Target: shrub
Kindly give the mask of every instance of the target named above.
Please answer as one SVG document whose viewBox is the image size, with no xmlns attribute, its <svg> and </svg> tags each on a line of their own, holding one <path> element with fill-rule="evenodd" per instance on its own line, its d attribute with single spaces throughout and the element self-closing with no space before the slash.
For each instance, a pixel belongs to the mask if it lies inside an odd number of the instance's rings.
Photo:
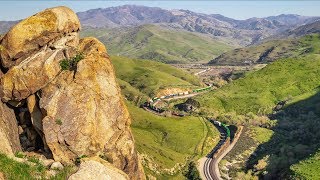
<svg viewBox="0 0 320 180">
<path fill-rule="evenodd" d="M 60 119 L 58 119 L 55 121 L 57 125 L 62 125 L 62 120 Z"/>
<path fill-rule="evenodd" d="M 199 173 L 196 167 L 196 164 L 192 161 L 191 161 L 188 166 L 188 169 L 184 172 L 184 176 L 189 180 L 201 180 Z"/>
<path fill-rule="evenodd" d="M 74 57 L 73 57 L 69 59 L 62 59 L 64 60 L 60 61 L 60 65 L 62 70 L 75 70 L 77 66 L 77 63 L 83 59 L 84 57 L 85 56 L 81 53 L 76 54 Z"/>
<path fill-rule="evenodd" d="M 86 158 L 87 158 L 87 155 L 82 155 L 78 157 L 75 159 L 75 164 L 78 165 L 81 163 L 81 159 Z"/>
<path fill-rule="evenodd" d="M 21 158 L 25 158 L 26 155 L 23 154 L 23 152 L 19 151 L 15 153 L 15 157 Z"/>
<path fill-rule="evenodd" d="M 69 70 L 70 66 L 69 61 L 67 59 L 63 59 L 60 63 L 61 69 L 64 70 Z"/>
</svg>

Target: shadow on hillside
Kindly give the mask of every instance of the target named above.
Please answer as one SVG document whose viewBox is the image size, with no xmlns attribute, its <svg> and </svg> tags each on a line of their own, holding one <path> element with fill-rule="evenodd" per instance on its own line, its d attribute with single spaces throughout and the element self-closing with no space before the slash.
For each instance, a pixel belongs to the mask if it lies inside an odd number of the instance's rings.
<svg viewBox="0 0 320 180">
<path fill-rule="evenodd" d="M 252 169 L 254 164 L 257 164 L 259 159 L 269 155 L 269 162 L 266 168 L 267 174 L 263 176 L 261 174 L 261 178 L 266 179 L 282 179 L 288 177 L 290 174 L 290 166 L 301 160 L 303 160 L 314 154 L 320 146 L 320 93 L 319 93 L 309 98 L 287 106 L 272 116 L 271 119 L 277 119 L 278 121 L 277 125 L 272 129 L 274 133 L 270 141 L 260 145 L 252 155 L 247 163 L 247 168 Z"/>
</svg>

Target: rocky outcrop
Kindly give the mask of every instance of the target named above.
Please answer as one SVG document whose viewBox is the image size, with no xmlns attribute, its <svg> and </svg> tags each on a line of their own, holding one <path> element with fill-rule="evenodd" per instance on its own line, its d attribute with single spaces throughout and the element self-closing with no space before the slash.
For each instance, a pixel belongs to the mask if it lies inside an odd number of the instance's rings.
<svg viewBox="0 0 320 180">
<path fill-rule="evenodd" d="M 78 63 L 76 71 L 65 71 L 61 73 L 41 91 L 40 98 L 40 107 L 46 115 L 43 120 L 44 133 L 46 136 L 46 141 L 53 154 L 55 160 L 67 163 L 74 161 L 74 159 L 83 155 L 90 156 L 98 155 L 103 156 L 111 162 L 117 167 L 128 173 L 139 171 L 137 155 L 134 149 L 134 144 L 131 132 L 129 128 L 130 120 L 128 112 L 121 98 L 120 90 L 115 80 L 114 70 L 108 57 L 104 45 L 95 38 L 87 38 L 80 41 L 79 50 L 86 57 Z M 61 120 L 61 124 L 56 122 Z"/>
<path fill-rule="evenodd" d="M 93 158 L 91 159 L 87 159 L 82 163 L 81 164 L 79 170 L 74 174 L 70 176 L 68 180 L 129 180 L 128 176 L 123 172 L 114 167 L 109 163 L 101 159 L 97 158 Z"/>
<path fill-rule="evenodd" d="M 83 156 L 92 157 L 99 156 L 108 161 L 116 167 L 129 175 L 130 179 L 144 179 L 144 173 L 135 150 L 133 137 L 130 128 L 131 119 L 121 96 L 120 89 L 117 84 L 114 70 L 104 45 L 95 38 L 87 38 L 79 40 L 80 23 L 76 15 L 69 9 L 65 7 L 59 7 L 46 10 L 28 18 L 15 25 L 3 38 L 0 45 L 4 48 L 0 52 L 2 68 L 6 71 L 0 80 L 0 96 L 2 101 L 11 105 L 16 109 L 17 121 L 13 115 L 13 119 L 6 118 L 10 123 L 18 121 L 21 126 L 20 139 L 24 150 L 40 150 L 45 152 L 48 158 L 50 153 L 54 160 L 67 164 L 74 163 L 76 159 Z M 1 132 L 7 133 L 0 126 Z M 64 65 L 73 66 L 66 69 Z"/>
<path fill-rule="evenodd" d="M 54 8 L 48 9 L 32 16 L 20 22 L 12 28 L 10 30 L 3 38 L 1 44 L 4 48 L 4 50 L 0 52 L 1 61 L 3 67 L 8 68 L 18 64 L 22 61 L 29 57 L 43 47 L 59 39 L 69 33 L 76 32 L 80 30 L 80 24 L 79 20 L 77 16 L 73 11 L 68 8 L 64 7 Z"/>
</svg>

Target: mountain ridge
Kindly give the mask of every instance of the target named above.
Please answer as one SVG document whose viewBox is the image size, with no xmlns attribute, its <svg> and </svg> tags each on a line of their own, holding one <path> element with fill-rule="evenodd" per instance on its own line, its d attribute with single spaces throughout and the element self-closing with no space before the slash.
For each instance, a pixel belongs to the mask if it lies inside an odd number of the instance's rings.
<svg viewBox="0 0 320 180">
<path fill-rule="evenodd" d="M 186 30 L 192 32 L 197 32 L 209 35 L 222 40 L 237 40 L 234 44 L 237 46 L 245 46 L 257 43 L 269 37 L 275 36 L 283 32 L 289 31 L 300 26 L 316 21 L 320 17 L 308 16 L 302 16 L 294 14 L 281 14 L 276 16 L 272 16 L 260 18 L 254 17 L 243 20 L 238 20 L 224 16 L 220 14 L 209 14 L 199 13 L 188 10 L 178 9 L 168 10 L 157 7 L 152 7 L 132 5 L 124 5 L 121 6 L 93 9 L 77 13 L 83 26 L 87 26 L 95 28 L 111 28 L 129 26 L 137 26 L 147 24 L 156 24 L 160 26 Z M 12 25 L 17 23 L 19 21 L 0 21 L 0 33 L 6 32 Z"/>
</svg>

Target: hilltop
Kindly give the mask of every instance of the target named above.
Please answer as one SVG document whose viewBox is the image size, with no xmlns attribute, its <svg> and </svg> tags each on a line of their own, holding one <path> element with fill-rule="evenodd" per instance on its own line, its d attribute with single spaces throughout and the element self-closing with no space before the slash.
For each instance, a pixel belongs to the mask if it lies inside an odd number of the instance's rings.
<svg viewBox="0 0 320 180">
<path fill-rule="evenodd" d="M 253 45 L 248 47 L 235 49 L 222 54 L 209 62 L 208 64 L 215 65 L 247 65 L 263 63 L 269 63 L 282 58 L 293 57 L 298 57 L 304 54 L 308 53 L 313 50 L 314 41 L 310 41 L 309 37 L 296 38 L 295 39 L 291 38 L 278 40 L 272 40 L 262 43 L 258 45 Z"/>
<path fill-rule="evenodd" d="M 140 59 L 150 59 L 161 62 L 168 63 L 193 63 L 206 62 L 222 53 L 232 49 L 233 46 L 199 33 L 193 33 L 182 30 L 178 30 L 170 28 L 161 27 L 153 25 L 144 25 L 136 27 L 131 27 L 115 28 L 111 29 L 107 28 L 85 28 L 81 34 L 83 37 L 88 36 L 97 36 L 104 44 L 108 45 L 108 52 L 113 55 L 124 56 Z"/>
<path fill-rule="evenodd" d="M 131 59 L 123 57 L 111 56 L 112 62 L 115 68 L 117 78 L 123 93 L 126 98 L 131 101 L 135 102 L 139 104 L 143 103 L 143 100 L 157 96 L 161 91 L 173 89 L 181 89 L 181 91 L 201 86 L 202 84 L 198 78 L 192 75 L 187 72 L 173 67 L 169 65 L 148 60 L 143 60 Z"/>
</svg>

